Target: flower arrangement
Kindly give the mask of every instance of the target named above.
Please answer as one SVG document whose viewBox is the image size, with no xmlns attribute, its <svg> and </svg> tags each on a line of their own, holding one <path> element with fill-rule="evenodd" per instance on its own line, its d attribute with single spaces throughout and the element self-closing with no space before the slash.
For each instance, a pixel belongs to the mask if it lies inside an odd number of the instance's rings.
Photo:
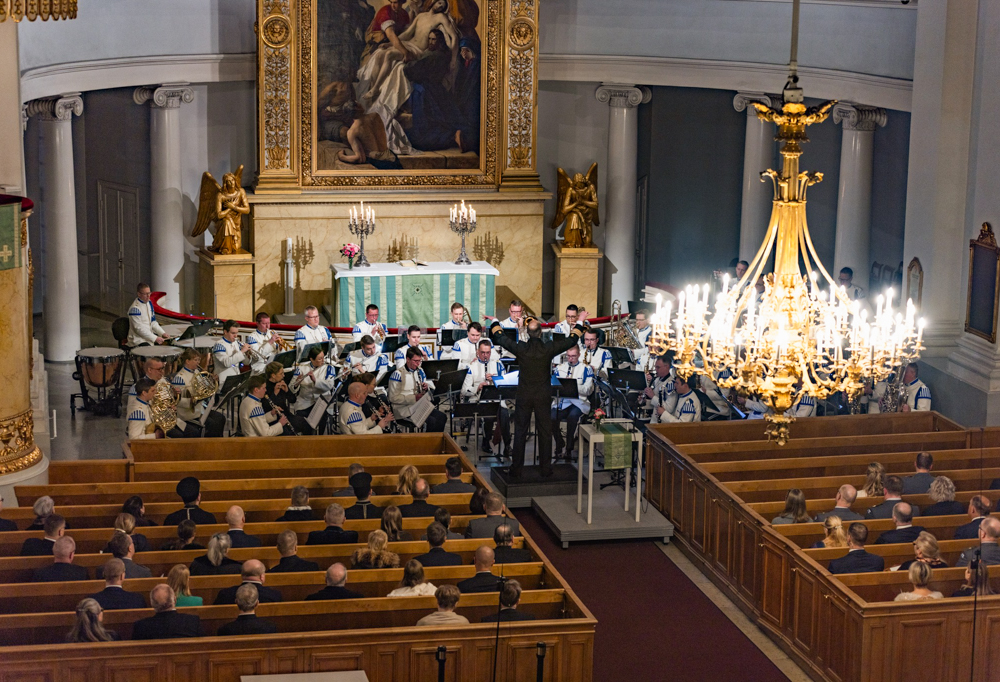
<svg viewBox="0 0 1000 682">
<path fill-rule="evenodd" d="M 603 420 L 607 415 L 605 411 L 600 408 L 598 408 L 593 411 L 593 422 L 596 427 L 600 428 Z"/>
<path fill-rule="evenodd" d="M 342 245 L 339 253 L 348 259 L 349 269 L 353 269 L 354 259 L 360 251 L 360 247 L 356 244 L 352 243 L 347 243 Z"/>
</svg>

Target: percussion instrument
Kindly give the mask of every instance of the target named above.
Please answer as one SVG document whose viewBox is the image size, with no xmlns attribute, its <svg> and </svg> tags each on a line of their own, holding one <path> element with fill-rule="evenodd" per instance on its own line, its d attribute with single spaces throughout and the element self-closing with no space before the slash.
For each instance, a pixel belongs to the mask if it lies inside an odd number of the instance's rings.
<svg viewBox="0 0 1000 682">
<path fill-rule="evenodd" d="M 113 414 L 120 417 L 121 407 L 121 397 L 125 366 L 125 353 L 117 348 L 107 347 L 95 347 L 77 351 L 75 360 L 77 370 L 72 377 L 80 382 L 81 393 L 71 395 L 71 414 L 75 416 L 76 400 L 80 399 L 83 404 L 80 409 L 91 411 L 97 414 Z"/>
<path fill-rule="evenodd" d="M 140 378 L 145 375 L 144 368 L 146 360 L 155 359 L 164 362 L 164 376 L 169 380 L 181 368 L 180 357 L 183 348 L 172 346 L 160 345 L 158 346 L 143 346 L 132 349 L 132 355 L 135 365 L 136 376 Z"/>
</svg>

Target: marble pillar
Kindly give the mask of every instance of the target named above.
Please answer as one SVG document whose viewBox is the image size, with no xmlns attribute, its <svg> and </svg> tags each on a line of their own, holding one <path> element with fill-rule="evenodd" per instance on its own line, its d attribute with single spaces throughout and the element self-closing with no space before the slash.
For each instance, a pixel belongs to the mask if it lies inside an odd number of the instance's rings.
<svg viewBox="0 0 1000 682">
<path fill-rule="evenodd" d="M 604 217 L 605 234 L 604 307 L 607 314 L 614 299 L 620 300 L 626 309 L 628 300 L 634 300 L 637 287 L 635 280 L 636 263 L 639 256 L 636 252 L 636 214 L 638 113 L 635 108 L 640 104 L 649 102 L 652 94 L 648 88 L 633 85 L 605 84 L 597 88 L 595 95 L 598 101 L 609 105 L 608 166 L 598 174 L 606 179 L 606 194 Z"/>
<path fill-rule="evenodd" d="M 849 267 L 853 270 L 853 283 L 868 289 L 870 265 L 869 247 L 870 243 L 874 131 L 877 126 L 886 126 L 887 116 L 884 109 L 842 102 L 834 106 L 832 114 L 835 123 L 842 123 L 843 127 L 839 180 L 835 248 L 832 276 L 836 279 L 841 268 Z"/>
<path fill-rule="evenodd" d="M 761 173 L 775 165 L 775 126 L 759 119 L 751 102 L 757 102 L 770 106 L 780 101 L 780 96 L 761 93 L 739 92 L 733 100 L 736 111 L 746 111 L 746 126 L 739 251 L 738 258 L 750 262 L 761 247 L 768 227 L 772 208 L 773 192 L 770 183 L 761 182 Z"/>
<path fill-rule="evenodd" d="M 136 87 L 132 100 L 141 105 L 150 102 L 150 152 L 151 164 L 150 183 L 152 288 L 167 293 L 159 303 L 168 309 L 183 310 L 186 302 L 181 300 L 181 283 L 184 277 L 185 253 L 185 235 L 183 222 L 182 183 L 180 153 L 180 105 L 194 101 L 194 93 L 187 83 L 173 83 L 155 87 Z"/>
<path fill-rule="evenodd" d="M 45 356 L 48 361 L 72 362 L 81 345 L 79 270 L 77 248 L 77 222 L 72 130 L 72 117 L 83 114 L 83 101 L 78 92 L 29 102 L 25 113 L 40 118 L 43 174 L 44 200 L 41 204 L 45 219 L 44 239 L 45 259 L 44 323 L 45 335 Z"/>
</svg>

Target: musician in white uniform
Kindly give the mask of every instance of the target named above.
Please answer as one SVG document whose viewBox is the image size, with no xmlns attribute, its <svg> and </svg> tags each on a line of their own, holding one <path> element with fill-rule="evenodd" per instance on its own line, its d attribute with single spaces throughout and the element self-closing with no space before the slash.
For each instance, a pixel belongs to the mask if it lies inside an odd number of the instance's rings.
<svg viewBox="0 0 1000 682">
<path fill-rule="evenodd" d="M 151 290 L 148 284 L 140 283 L 137 288 L 137 297 L 129 307 L 128 316 L 130 329 L 127 339 L 127 344 L 132 347 L 148 345 L 158 345 L 164 343 L 169 337 L 158 323 L 150 299 Z"/>
<path fill-rule="evenodd" d="M 816 416 L 816 403 L 814 397 L 804 394 L 800 394 L 799 398 L 785 414 L 796 419 Z M 769 414 L 773 414 L 773 410 L 761 401 L 751 398 L 743 399 L 742 397 L 737 400 L 747 409 L 749 419 L 759 419 Z"/>
<path fill-rule="evenodd" d="M 485 341 L 491 345 L 491 360 L 500 360 L 500 354 L 489 340 L 483 338 L 481 325 L 477 322 L 472 322 L 467 328 L 468 337 L 460 340 L 452 347 L 451 352 L 447 359 L 455 359 L 459 360 L 458 369 L 466 369 L 477 358 L 479 344 Z"/>
<path fill-rule="evenodd" d="M 591 367 L 596 376 L 607 375 L 607 371 L 611 366 L 612 357 L 610 351 L 599 347 L 598 342 L 598 332 L 589 328 L 584 335 L 584 345 L 581 350 L 583 357 L 583 362 Z"/>
<path fill-rule="evenodd" d="M 709 399 L 712 403 L 711 410 L 721 415 L 729 417 L 731 411 L 731 407 L 723 391 L 716 382 L 720 379 L 727 379 L 731 377 L 732 372 L 728 368 L 715 374 L 715 381 L 706 374 L 700 375 L 700 389 Z"/>
<path fill-rule="evenodd" d="M 464 305 L 458 302 L 454 302 L 451 306 L 450 311 L 451 316 L 449 320 L 440 325 L 437 333 L 438 353 L 438 359 L 449 359 L 453 346 L 442 346 L 442 336 L 441 332 L 445 330 L 467 330 L 468 326 L 464 319 L 465 309 Z"/>
<path fill-rule="evenodd" d="M 654 374 L 649 386 L 644 390 L 641 400 L 644 402 L 648 401 L 652 409 L 651 423 L 661 423 L 660 415 L 666 412 L 672 412 L 676 404 L 677 396 L 674 387 L 675 373 L 671 365 L 672 361 L 669 355 L 657 357 L 654 363 Z"/>
<path fill-rule="evenodd" d="M 297 366 L 289 383 L 289 390 L 297 396 L 293 408 L 299 416 L 307 418 L 319 398 L 327 399 L 326 395 L 336 388 L 337 369 L 325 363 L 325 355 L 321 347 L 315 346 L 308 351 L 308 360 Z M 323 417 L 315 428 L 317 433 L 322 433 L 325 425 L 328 413 L 324 411 Z"/>
<path fill-rule="evenodd" d="M 181 355 L 182 368 L 174 375 L 170 382 L 174 389 L 178 393 L 177 416 L 190 425 L 199 426 L 204 415 L 205 410 L 209 409 L 208 400 L 203 400 L 196 403 L 192 403 L 191 392 L 192 381 L 200 369 L 201 353 L 193 348 L 186 348 Z M 223 437 L 226 419 L 220 412 L 212 411 L 206 419 L 203 433 L 204 437 Z"/>
<path fill-rule="evenodd" d="M 328 328 L 319 324 L 320 317 L 318 309 L 314 306 L 307 306 L 304 311 L 306 324 L 297 330 L 294 338 L 297 354 L 297 361 L 302 363 L 305 359 L 303 355 L 305 347 L 312 344 L 330 342 L 329 357 L 336 358 L 338 353 L 336 344 Z"/>
<path fill-rule="evenodd" d="M 576 379 L 577 389 L 580 397 L 576 399 L 561 398 L 556 400 L 552 410 L 552 420 L 555 426 L 553 433 L 555 441 L 555 457 L 559 458 L 566 448 L 568 459 L 572 459 L 572 452 L 575 448 L 577 427 L 580 419 L 591 408 L 587 398 L 592 394 L 594 386 L 594 371 L 590 366 L 580 361 L 580 348 L 572 347 L 563 354 L 565 361 L 556 367 L 553 375 L 560 379 Z M 558 424 L 565 419 L 567 428 L 565 442 Z"/>
<path fill-rule="evenodd" d="M 171 382 L 165 378 L 165 364 L 163 360 L 158 358 L 147 358 L 143 364 L 144 377 L 150 379 L 154 384 L 170 384 Z M 128 394 L 126 411 L 131 412 L 137 397 L 137 391 L 136 386 L 134 383 Z"/>
<path fill-rule="evenodd" d="M 660 423 L 685 422 L 694 422 L 701 421 L 701 402 L 689 385 L 687 380 L 683 379 L 678 375 L 674 382 L 674 388 L 677 395 L 677 401 L 673 410 L 660 413 Z"/>
<path fill-rule="evenodd" d="M 266 378 L 262 374 L 251 376 L 248 385 L 249 391 L 240 404 L 239 413 L 240 426 L 243 435 L 249 437 L 278 436 L 283 435 L 284 427 L 288 422 L 286 417 L 278 414 L 276 409 L 266 412 L 261 402 L 266 394 Z"/>
<path fill-rule="evenodd" d="M 421 367 L 425 354 L 419 347 L 410 346 L 407 350 L 403 366 L 393 371 L 388 384 L 388 398 L 397 419 L 407 419 L 411 416 L 413 407 L 417 401 L 434 388 L 433 382 L 428 380 Z M 435 408 L 425 422 L 426 430 L 430 432 L 443 432 L 447 419 L 445 415 Z"/>
<path fill-rule="evenodd" d="M 920 411 L 931 411 L 931 391 L 918 377 L 918 367 L 916 363 L 912 363 L 907 366 L 903 376 L 903 386 L 905 390 L 906 400 L 900 402 L 897 408 L 899 412 Z M 887 391 L 891 389 L 889 382 L 879 382 L 872 391 L 868 403 L 870 414 L 881 412 L 880 402 L 885 396 Z"/>
<path fill-rule="evenodd" d="M 407 330 L 407 345 L 402 346 L 395 351 L 394 358 L 394 363 L 397 368 L 403 368 L 407 362 L 407 353 L 410 348 L 414 348 L 418 349 L 424 360 L 431 360 L 431 349 L 429 346 L 420 344 L 421 332 L 421 327 L 414 325 L 410 325 Z"/>
<path fill-rule="evenodd" d="M 235 320 L 227 320 L 223 325 L 223 336 L 212 349 L 214 372 L 219 378 L 220 386 L 224 384 L 226 379 L 239 373 L 241 363 L 247 360 L 246 351 L 250 346 L 237 340 L 239 325 Z"/>
<path fill-rule="evenodd" d="M 383 429 L 394 419 L 391 412 L 380 419 L 376 419 L 375 415 L 365 418 L 362 406 L 366 398 L 368 390 L 366 384 L 359 382 L 353 382 L 348 388 L 348 400 L 341 405 L 339 416 L 339 430 L 341 434 L 354 434 L 358 435 L 383 433 Z"/>
<path fill-rule="evenodd" d="M 646 366 L 651 362 L 649 344 L 653 329 L 649 322 L 649 313 L 647 309 L 640 309 L 635 314 L 636 334 L 642 346 L 638 349 L 632 351 L 633 357 L 635 361 L 635 368 L 640 371 L 646 371 L 650 368 Z"/>
<path fill-rule="evenodd" d="M 146 430 L 152 425 L 148 404 L 154 393 L 155 382 L 147 378 L 143 378 L 135 382 L 137 393 L 135 403 L 128 409 L 127 436 L 129 440 L 165 438 L 163 432 L 159 428 Z"/>
<path fill-rule="evenodd" d="M 352 375 L 358 375 L 367 372 L 373 374 L 377 379 L 381 377 L 382 373 L 391 369 L 385 354 L 379 352 L 379 347 L 371 336 L 366 334 L 359 341 L 359 347 L 349 354 L 348 361 L 351 367 Z"/>
<path fill-rule="evenodd" d="M 849 267 L 845 267 L 841 269 L 838 278 L 838 282 L 840 286 L 844 287 L 849 298 L 853 301 L 862 300 L 866 298 L 866 293 L 864 288 L 853 283 L 853 270 Z"/>
<path fill-rule="evenodd" d="M 469 364 L 461 392 L 462 397 L 469 402 L 475 403 L 479 402 L 483 388 L 495 385 L 495 381 L 504 376 L 504 368 L 490 341 L 484 339 L 479 341 L 476 358 Z M 501 431 L 499 435 L 503 441 L 505 449 L 509 449 L 510 444 L 509 411 L 501 400 L 498 404 L 498 413 Z M 494 452 L 493 436 L 495 429 L 495 420 L 491 418 L 483 418 L 483 450 Z M 498 437 L 497 444 L 501 441 Z"/>
<path fill-rule="evenodd" d="M 246 337 L 246 344 L 260 357 L 254 357 L 251 367 L 254 373 L 262 373 L 266 367 L 273 359 L 278 351 L 279 345 L 277 333 L 270 329 L 271 321 L 269 315 L 265 312 L 259 312 L 256 317 L 256 330 Z"/>
<path fill-rule="evenodd" d="M 384 341 L 387 335 L 387 326 L 377 321 L 380 313 L 378 306 L 374 304 L 369 304 L 366 308 L 366 315 L 365 319 L 357 323 L 352 330 L 353 340 L 356 343 L 360 343 L 365 335 L 374 338 L 379 335 Z M 381 341 L 375 343 L 378 347 L 378 352 L 381 352 Z M 378 334 L 375 330 L 379 330 Z"/>
<path fill-rule="evenodd" d="M 563 336 L 568 336 L 573 328 L 578 322 L 580 310 L 575 304 L 571 304 L 566 307 L 565 314 L 565 319 L 555 324 L 553 328 L 553 334 L 560 334 Z M 560 354 L 553 359 L 553 368 L 564 361 L 564 354 Z"/>
</svg>

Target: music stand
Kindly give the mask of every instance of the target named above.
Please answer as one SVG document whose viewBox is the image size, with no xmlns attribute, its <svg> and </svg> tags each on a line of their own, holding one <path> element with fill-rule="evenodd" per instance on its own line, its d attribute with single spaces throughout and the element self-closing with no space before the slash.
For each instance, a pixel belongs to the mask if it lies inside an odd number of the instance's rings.
<svg viewBox="0 0 1000 682">
<path fill-rule="evenodd" d="M 459 360 L 431 360 L 423 362 L 421 366 L 427 376 L 436 381 L 446 374 L 455 372 L 458 368 Z"/>
<path fill-rule="evenodd" d="M 359 348 L 361 344 L 357 342 L 352 342 L 345 345 L 341 352 L 341 357 L 343 357 L 350 353 Z"/>
<path fill-rule="evenodd" d="M 278 362 L 286 369 L 293 368 L 296 363 L 296 350 L 289 350 L 276 354 L 271 362 Z"/>
<path fill-rule="evenodd" d="M 580 399 L 577 380 L 572 378 L 562 378 L 552 377 L 551 387 L 553 396 L 562 399 Z"/>
<path fill-rule="evenodd" d="M 626 348 L 614 346 L 616 347 L 607 347 L 607 350 L 611 353 L 612 359 L 612 366 L 617 367 L 622 364 L 630 364 L 634 363 L 630 350 Z"/>
<path fill-rule="evenodd" d="M 323 351 L 325 357 L 329 357 L 330 345 L 330 341 L 315 343 L 305 345 L 299 355 L 298 360 L 300 363 L 308 359 L 309 354 L 312 348 L 316 347 L 320 347 Z"/>
<path fill-rule="evenodd" d="M 405 339 L 403 337 L 395 336 L 387 336 L 384 340 L 381 347 L 381 352 L 384 354 L 389 354 L 390 358 L 398 348 L 406 343 Z"/>
<path fill-rule="evenodd" d="M 628 391 L 643 391 L 646 387 L 646 378 L 644 372 L 635 370 L 628 370 L 611 368 L 608 373 L 610 385 L 616 389 Z"/>
<path fill-rule="evenodd" d="M 496 402 L 485 402 L 481 400 L 476 403 L 457 403 L 453 404 L 450 416 L 452 421 L 456 418 L 463 419 L 473 419 L 473 441 L 475 444 L 477 456 L 476 459 L 477 464 L 479 459 L 479 453 L 480 431 L 479 426 L 481 418 L 498 418 L 500 405 Z M 484 387 L 483 394 L 488 390 L 488 387 Z"/>
<path fill-rule="evenodd" d="M 245 394 L 252 374 L 250 371 L 238 374 L 229 376 L 225 381 L 222 387 L 217 393 L 222 398 L 216 402 L 216 406 L 226 406 L 229 418 L 231 422 L 238 423 L 238 415 L 234 415 L 233 404 L 234 400 Z"/>
<path fill-rule="evenodd" d="M 467 375 L 467 370 L 457 370 L 455 371 L 440 373 L 435 383 L 435 387 L 432 392 L 436 396 L 443 396 L 452 393 L 460 392 L 464 383 L 465 378 Z"/>
<path fill-rule="evenodd" d="M 501 330 L 504 336 L 511 340 L 515 344 L 519 341 L 518 333 L 518 329 L 502 328 Z"/>
<path fill-rule="evenodd" d="M 565 333 L 553 330 L 551 333 L 551 337 L 552 341 L 558 341 L 565 340 L 570 335 Z"/>
<path fill-rule="evenodd" d="M 468 337 L 468 333 L 467 330 L 461 329 L 445 329 L 441 331 L 441 340 L 440 345 L 446 347 L 453 346 L 456 342 Z"/>
</svg>

